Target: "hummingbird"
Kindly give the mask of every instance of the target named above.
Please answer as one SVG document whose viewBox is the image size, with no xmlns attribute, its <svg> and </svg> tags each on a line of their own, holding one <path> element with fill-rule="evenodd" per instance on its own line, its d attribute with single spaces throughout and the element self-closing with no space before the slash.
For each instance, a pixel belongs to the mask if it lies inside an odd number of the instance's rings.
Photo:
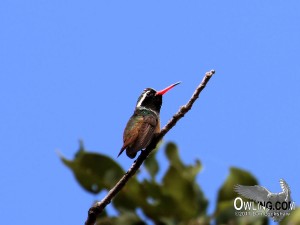
<svg viewBox="0 0 300 225">
<path fill-rule="evenodd" d="M 118 158 L 122 153 L 126 148 L 126 153 L 128 157 L 132 159 L 135 158 L 138 151 L 146 148 L 150 143 L 155 134 L 160 133 L 160 111 L 162 103 L 162 96 L 167 92 L 180 83 L 181 82 L 176 83 L 171 85 L 162 90 L 158 91 L 151 88 L 146 88 L 139 97 L 137 101 L 135 109 L 133 114 L 127 123 L 126 127 L 123 134 L 123 145 L 118 155 Z"/>
</svg>

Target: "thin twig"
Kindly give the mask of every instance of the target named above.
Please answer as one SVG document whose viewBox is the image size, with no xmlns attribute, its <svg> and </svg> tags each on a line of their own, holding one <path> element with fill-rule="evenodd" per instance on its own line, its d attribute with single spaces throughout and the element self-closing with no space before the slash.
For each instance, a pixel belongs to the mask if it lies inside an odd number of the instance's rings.
<svg viewBox="0 0 300 225">
<path fill-rule="evenodd" d="M 161 130 L 144 151 L 142 151 L 138 158 L 134 162 L 131 167 L 126 173 L 119 181 L 108 193 L 100 202 L 96 202 L 88 211 L 88 217 L 84 225 L 94 225 L 97 217 L 111 201 L 121 190 L 132 176 L 133 176 L 151 152 L 155 148 L 157 144 L 171 128 L 173 128 L 180 119 L 189 111 L 201 92 L 203 90 L 210 79 L 215 72 L 216 71 L 212 70 L 206 73 L 202 81 L 195 91 L 190 99 L 186 105 L 182 106 L 179 110 Z"/>
</svg>

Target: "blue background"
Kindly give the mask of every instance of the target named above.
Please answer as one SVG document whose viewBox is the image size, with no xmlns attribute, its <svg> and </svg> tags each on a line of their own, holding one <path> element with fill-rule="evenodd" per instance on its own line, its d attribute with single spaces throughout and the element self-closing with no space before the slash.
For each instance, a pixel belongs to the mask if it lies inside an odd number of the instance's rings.
<svg viewBox="0 0 300 225">
<path fill-rule="evenodd" d="M 115 158 L 122 144 L 122 133 L 128 119 L 132 113 L 137 99 L 142 90 L 147 87 L 161 89 L 177 81 L 183 83 L 165 95 L 161 116 L 162 126 L 188 100 L 206 71 L 215 69 L 216 73 L 191 111 L 165 137 L 164 141 L 176 141 L 180 149 L 180 153 L 185 163 L 193 163 L 197 157 L 202 161 L 204 168 L 198 180 L 210 202 L 209 212 L 214 210 L 217 190 L 224 181 L 231 165 L 251 171 L 259 180 L 260 184 L 275 192 L 280 192 L 279 179 L 284 178 L 291 187 L 293 200 L 299 205 L 300 199 L 299 176 L 299 142 L 300 50 L 300 1 L 294 1 L 167 1 L 44 1 L 24 1 L 2 0 L 0 4 L 0 104 L 1 108 L 0 125 L 1 148 L 0 167 L 0 186 L 0 224 L 83 224 L 89 207 L 94 200 L 102 198 L 87 193 L 78 185 L 70 171 L 60 162 L 56 150 L 71 159 L 78 148 L 78 139 L 82 138 L 87 149 L 103 153 Z M 123 155 L 116 160 L 126 169 L 130 167 L 132 161 Z M 167 168 L 166 160 L 162 150 L 159 154 L 161 168 Z"/>
</svg>

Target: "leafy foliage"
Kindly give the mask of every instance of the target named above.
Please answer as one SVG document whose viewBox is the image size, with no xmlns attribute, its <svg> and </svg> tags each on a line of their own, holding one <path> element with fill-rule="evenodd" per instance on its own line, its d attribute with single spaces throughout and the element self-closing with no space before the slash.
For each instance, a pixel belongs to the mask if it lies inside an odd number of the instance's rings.
<svg viewBox="0 0 300 225">
<path fill-rule="evenodd" d="M 151 221 L 155 224 L 160 225 L 207 225 L 212 223 L 219 224 L 242 225 L 265 225 L 269 223 L 267 217 L 251 216 L 236 216 L 233 203 L 237 195 L 233 190 L 234 185 L 238 184 L 245 185 L 254 185 L 258 184 L 257 180 L 249 172 L 236 168 L 232 167 L 228 176 L 218 193 L 216 209 L 213 215 L 208 215 L 207 211 L 208 201 L 205 197 L 200 187 L 196 182 L 196 178 L 202 167 L 199 159 L 192 165 L 185 165 L 180 159 L 177 146 L 173 143 L 168 143 L 165 148 L 165 152 L 169 163 L 168 169 L 162 177 L 161 181 L 158 181 L 157 176 L 159 169 L 159 164 L 156 159 L 156 150 L 154 150 L 144 163 L 144 167 L 149 175 L 149 179 L 138 179 L 137 176 L 133 177 L 116 197 L 112 202 L 113 206 L 119 213 L 118 217 L 110 216 L 105 210 L 97 220 L 97 225 L 108 225 L 112 224 L 121 225 L 146 225 L 148 221 L 144 221 L 137 212 L 138 209 Z M 96 153 L 87 152 L 81 142 L 80 147 L 73 160 L 68 160 L 63 157 L 60 157 L 66 166 L 71 169 L 80 185 L 89 192 L 96 194 L 102 191 L 109 191 L 123 175 L 125 172 L 118 163 L 109 157 Z M 300 210 L 298 209 L 282 221 L 281 225 L 300 224 Z"/>
<path fill-rule="evenodd" d="M 268 224 L 267 217 L 253 216 L 236 216 L 235 213 L 236 211 L 234 207 L 234 198 L 239 197 L 236 192 L 233 191 L 234 185 L 238 184 L 251 186 L 258 184 L 257 180 L 248 172 L 234 167 L 232 167 L 228 176 L 226 180 L 220 189 L 218 195 L 216 210 L 215 215 L 217 225 L 218 224 L 247 224 L 264 225 Z"/>
</svg>

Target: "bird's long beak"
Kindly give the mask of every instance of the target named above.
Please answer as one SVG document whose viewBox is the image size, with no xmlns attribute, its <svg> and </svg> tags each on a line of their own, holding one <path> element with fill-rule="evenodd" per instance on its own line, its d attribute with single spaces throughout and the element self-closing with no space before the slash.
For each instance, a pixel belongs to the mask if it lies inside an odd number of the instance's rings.
<svg viewBox="0 0 300 225">
<path fill-rule="evenodd" d="M 181 83 L 182 82 L 178 82 L 176 83 L 171 85 L 160 91 L 158 91 L 157 90 L 156 95 L 163 95 L 177 85 Z"/>
</svg>

